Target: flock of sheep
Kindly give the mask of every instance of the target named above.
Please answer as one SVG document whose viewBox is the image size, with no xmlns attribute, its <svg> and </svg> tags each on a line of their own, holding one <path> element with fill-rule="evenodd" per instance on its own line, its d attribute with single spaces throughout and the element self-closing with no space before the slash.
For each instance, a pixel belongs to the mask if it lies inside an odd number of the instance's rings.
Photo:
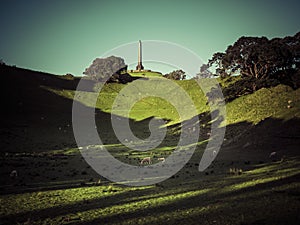
<svg viewBox="0 0 300 225">
<path fill-rule="evenodd" d="M 144 158 L 140 161 L 140 165 L 152 164 L 152 160 L 151 157 L 146 157 Z M 276 159 L 278 155 L 276 151 L 274 151 L 270 153 L 269 158 L 273 160 L 275 160 Z M 12 170 L 10 174 L 11 179 L 12 178 L 14 178 L 18 177 L 18 173 L 17 170 Z M 165 158 L 163 157 L 159 158 L 156 159 L 161 162 L 165 162 Z M 216 156 L 217 152 L 215 151 L 213 151 L 213 156 Z"/>
</svg>

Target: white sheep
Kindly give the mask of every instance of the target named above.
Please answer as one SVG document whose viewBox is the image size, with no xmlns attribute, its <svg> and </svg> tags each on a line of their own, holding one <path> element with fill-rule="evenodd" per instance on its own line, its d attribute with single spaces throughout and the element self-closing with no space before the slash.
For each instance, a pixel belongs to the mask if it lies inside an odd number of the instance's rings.
<svg viewBox="0 0 300 225">
<path fill-rule="evenodd" d="M 163 156 L 162 158 L 158 158 L 158 161 L 165 162 L 165 158 Z"/>
<path fill-rule="evenodd" d="M 16 170 L 12 170 L 10 174 L 10 177 L 17 177 L 18 175 L 18 174 Z"/>
<path fill-rule="evenodd" d="M 217 151 L 215 149 L 212 154 L 214 155 L 212 156 L 216 156 L 217 155 Z"/>
<path fill-rule="evenodd" d="M 150 164 L 153 163 L 151 161 L 151 157 L 145 157 L 145 158 L 141 160 L 140 164 L 142 165 L 143 164 L 147 164 L 145 163 Z"/>
</svg>

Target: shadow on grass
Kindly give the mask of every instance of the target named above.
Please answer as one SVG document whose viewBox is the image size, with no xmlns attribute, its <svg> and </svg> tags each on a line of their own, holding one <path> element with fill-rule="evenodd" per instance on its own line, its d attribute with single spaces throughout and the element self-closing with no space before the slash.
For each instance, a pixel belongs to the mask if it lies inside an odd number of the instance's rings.
<svg viewBox="0 0 300 225">
<path fill-rule="evenodd" d="M 64 128 L 67 123 L 71 124 L 71 117 L 72 101 L 43 90 L 39 85 L 45 85 L 71 89 L 76 87 L 63 86 L 57 86 L 58 78 L 52 78 L 54 83 L 47 83 L 48 75 L 38 77 L 38 73 L 32 81 L 26 78 L 27 71 L 20 80 L 16 71 L 12 75 L 7 82 L 6 77 L 2 81 L 8 85 L 4 89 L 4 96 L 9 95 L 11 99 L 1 112 L 1 120 L 5 122 L 5 132 L 0 133 L 4 141 L 1 147 L 4 151 L 41 151 L 45 151 L 65 148 L 76 147 L 72 131 L 68 130 L 64 135 L 59 127 Z M 255 199 L 260 200 L 265 194 L 256 192 L 263 191 L 270 191 L 276 187 L 299 182 L 299 174 L 280 179 L 268 181 L 232 190 L 225 191 L 219 190 L 230 186 L 242 184 L 249 181 L 254 176 L 225 179 L 221 183 L 217 181 L 205 183 L 213 190 L 204 194 L 180 199 L 157 206 L 149 206 L 137 209 L 132 212 L 118 212 L 114 215 L 104 215 L 98 218 L 93 218 L 88 223 L 118 222 L 122 220 L 128 220 L 146 217 L 150 214 L 159 214 L 163 211 L 167 215 L 177 210 L 191 209 L 197 207 L 205 207 L 216 203 L 221 205 L 232 197 L 239 196 L 241 201 L 245 196 L 246 200 Z M 255 126 L 245 121 L 227 126 L 226 138 L 232 140 L 226 148 L 231 149 L 242 149 L 247 156 L 241 160 L 249 160 L 249 155 L 254 159 L 260 158 L 261 154 L 265 155 L 264 160 L 268 158 L 269 152 L 276 151 L 282 155 L 299 155 L 300 119 L 295 118 L 287 121 L 269 118 Z M 195 186 L 181 186 L 179 189 L 174 178 L 174 183 L 163 188 L 158 188 L 121 193 L 111 196 L 59 206 L 10 215 L 2 217 L 3 223 L 10 223 L 25 220 L 29 217 L 35 220 L 58 217 L 73 213 L 86 212 L 109 207 L 120 206 L 132 203 L 138 204 L 146 199 L 153 200 L 166 196 L 170 196 L 195 190 Z M 115 144 L 119 143 L 113 133 L 110 121 L 110 114 L 96 110 L 96 121 L 103 124 L 98 131 L 101 137 L 108 144 Z M 208 138 L 207 134 L 210 130 L 210 113 L 199 114 L 200 124 L 205 126 L 200 129 L 200 141 Z M 163 141 L 162 146 L 174 146 L 180 134 L 181 123 L 169 127 L 171 140 Z M 150 118 L 140 122 L 131 121 L 133 128 L 139 128 L 143 133 L 140 138 L 146 138 L 149 133 L 147 129 Z M 196 220 L 201 212 L 192 217 Z M 160 193 L 151 197 L 155 191 Z M 214 210 L 208 212 L 213 216 Z M 191 160 L 199 160 L 198 156 Z M 248 142 L 250 147 L 244 147 Z M 251 204 L 250 210 L 255 207 Z M 17 87 L 13 89 L 8 86 Z M 250 165 L 254 167 L 255 163 Z"/>
<path fill-rule="evenodd" d="M 161 213 L 166 214 L 166 218 L 168 218 L 168 214 L 170 214 L 179 209 L 182 211 L 195 208 L 205 208 L 211 205 L 216 204 L 220 204 L 221 208 L 225 208 L 228 203 L 229 205 L 232 197 L 239 197 L 234 200 L 247 201 L 256 200 L 265 196 L 266 194 L 262 192 L 272 189 L 272 187 L 279 187 L 287 183 L 291 184 L 291 183 L 299 181 L 300 175 L 298 174 L 293 176 L 279 180 L 273 181 L 266 183 L 256 185 L 252 187 L 248 187 L 237 191 L 222 193 L 217 190 L 213 190 L 207 193 L 198 195 L 198 196 L 189 197 L 175 201 L 169 204 L 164 204 L 157 206 L 150 206 L 145 208 L 141 208 L 133 212 L 120 213 L 116 213 L 116 215 L 108 216 L 104 216 L 82 224 L 91 224 L 110 223 L 119 222 L 125 220 L 130 220 L 138 218 L 143 218 L 152 215 L 154 216 Z M 203 213 L 201 212 L 195 213 L 198 215 L 194 215 L 194 219 L 198 219 L 206 214 L 211 214 L 212 219 L 214 215 L 214 210 L 209 210 Z M 180 219 L 184 219 L 184 217 L 180 218 L 176 218 L 175 220 L 180 221 Z"/>
<path fill-rule="evenodd" d="M 171 199 L 177 195 L 199 190 L 193 186 L 177 187 L 168 188 L 168 190 L 159 188 L 153 188 L 142 190 L 136 190 L 105 197 L 85 201 L 85 200 L 72 204 L 68 204 L 64 206 L 59 206 L 47 208 L 39 210 L 34 210 L 30 212 L 21 213 L 3 217 L 1 219 L 3 222 L 8 223 L 25 220 L 29 217 L 33 220 L 42 220 L 48 218 L 51 214 L 51 218 L 60 217 L 70 214 L 83 213 L 90 211 L 92 212 L 101 209 L 118 206 L 121 207 L 131 207 L 126 205 L 132 203 L 141 204 L 141 208 L 137 207 L 126 212 L 114 212 L 114 215 L 104 215 L 87 222 L 85 224 L 98 224 L 120 222 L 120 219 L 125 220 L 135 219 L 138 217 L 146 217 L 151 214 L 158 214 L 162 212 L 167 215 L 177 209 L 186 210 L 196 208 L 204 208 L 214 204 L 220 204 L 221 208 L 223 203 L 230 203 L 230 199 L 234 197 L 234 201 L 238 200 L 247 201 L 264 197 L 266 191 L 272 191 L 272 188 L 278 188 L 287 184 L 291 185 L 294 183 L 298 183 L 300 177 L 300 173 L 272 181 L 258 184 L 235 190 L 223 190 L 218 181 L 210 183 L 208 187 L 210 189 L 206 192 L 197 194 L 195 196 L 185 197 L 174 200 Z M 233 184 L 238 185 L 253 179 L 248 177 L 245 177 L 236 181 L 228 180 L 230 183 L 222 181 L 224 188 Z M 170 197 L 170 200 L 160 202 L 159 198 Z M 158 200 L 158 204 L 151 207 L 151 201 Z M 203 214 L 200 212 L 194 217 L 196 218 Z M 149 204 L 142 204 L 145 200 L 149 201 Z M 209 211 L 205 213 L 214 213 Z"/>
</svg>

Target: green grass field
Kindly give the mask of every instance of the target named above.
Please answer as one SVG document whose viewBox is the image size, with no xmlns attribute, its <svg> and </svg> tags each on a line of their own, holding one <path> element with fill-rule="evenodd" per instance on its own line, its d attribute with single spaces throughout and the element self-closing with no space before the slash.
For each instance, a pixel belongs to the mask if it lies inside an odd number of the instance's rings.
<svg viewBox="0 0 300 225">
<path fill-rule="evenodd" d="M 129 72 L 130 75 L 134 77 L 144 77 L 148 78 L 155 77 L 160 77 L 163 75 L 159 72 L 151 71 L 145 71 L 143 72 Z"/>
<path fill-rule="evenodd" d="M 203 178 L 197 174 L 191 179 L 184 179 L 184 183 L 173 179 L 160 185 L 135 188 L 111 184 L 101 184 L 88 183 L 81 187 L 69 188 L 54 190 L 37 191 L 18 194 L 1 195 L 1 213 L 2 223 L 16 221 L 21 224 L 29 220 L 31 224 L 112 224 L 158 224 L 173 224 L 178 222 L 198 224 L 200 220 L 202 224 L 255 224 L 259 223 L 270 224 L 282 223 L 297 224 L 298 217 L 294 214 L 299 208 L 299 182 L 299 161 L 290 159 L 282 163 L 278 162 L 260 165 L 249 170 L 238 176 L 227 173 L 207 176 Z"/>
<path fill-rule="evenodd" d="M 299 100 L 300 96 L 299 89 L 294 90 L 287 86 L 283 85 L 281 85 L 268 89 L 264 88 L 252 94 L 245 96 L 243 96 L 226 105 L 227 117 L 227 125 L 245 121 L 256 124 L 265 119 L 270 117 L 282 119 L 289 119 L 295 117 L 300 117 L 299 110 Z M 136 103 L 130 113 L 130 118 L 139 121 L 146 119 L 152 116 L 166 119 L 171 121 L 170 124 L 176 123 L 181 121 L 176 111 L 173 106 L 164 100 L 156 97 L 147 97 Z M 127 85 L 121 84 L 111 83 L 104 86 L 98 97 L 98 93 L 86 92 L 79 92 L 79 101 L 88 106 L 93 107 L 93 99 L 98 98 L 96 108 L 101 110 L 101 111 L 110 113 L 114 101 L 118 93 Z M 207 99 L 204 95 L 199 86 L 194 80 L 185 80 L 181 81 L 174 81 L 189 95 L 195 106 L 199 115 L 210 110 L 207 104 Z M 70 90 L 63 90 L 47 89 L 65 98 L 73 99 L 75 92 Z M 133 81 L 133 89 L 143 90 L 147 87 L 139 87 L 135 86 Z M 289 99 L 290 101 L 291 99 L 293 107 L 287 108 Z M 196 115 L 190 115 L 187 111 L 187 117 L 191 118 Z M 176 91 L 171 93 L 176 100 Z M 153 93 L 157 90 L 153 86 Z M 180 99 L 178 101 L 184 101 L 184 99 Z M 136 90 L 133 95 L 137 93 Z"/>
<path fill-rule="evenodd" d="M 132 85 L 133 94 L 145 91 L 155 94 L 156 86 L 135 86 L 135 82 L 128 84 L 106 84 L 99 95 L 93 89 L 93 82 L 88 90 L 80 90 L 76 100 L 91 108 L 96 98 L 96 120 L 99 125 L 99 135 L 104 139 L 104 145 L 113 156 L 123 162 L 133 165 L 139 165 L 140 160 L 146 156 L 151 156 L 155 164 L 159 157 L 168 157 L 178 144 L 180 125 L 180 121 L 199 115 L 200 121 L 200 136 L 193 156 L 181 170 L 168 179 L 156 185 L 140 187 L 130 187 L 120 184 L 115 184 L 98 174 L 85 162 L 73 140 L 71 109 L 76 87 L 76 80 L 64 80 L 59 77 L 26 71 L 7 71 L 14 79 L 2 76 L 3 83 L 14 85 L 15 89 L 3 89 L 15 105 L 7 105 L 6 109 L 13 109 L 1 117 L 6 127 L 1 128 L 1 136 L 5 141 L 1 143 L 0 166 L 1 191 L 0 200 L 0 224 L 219 224 L 250 225 L 299 224 L 300 174 L 299 152 L 300 122 L 300 92 L 284 85 L 260 90 L 252 94 L 238 98 L 226 105 L 227 115 L 225 140 L 218 156 L 204 172 L 198 172 L 199 162 L 209 139 L 210 124 L 209 107 L 206 103 L 206 98 L 194 80 L 175 81 L 188 94 L 196 109 L 196 115 L 187 111 L 184 118 L 180 118 L 174 107 L 165 100 L 149 96 L 137 102 L 131 109 L 129 116 L 133 132 L 139 137 L 144 138 L 149 135 L 148 122 L 153 117 L 162 118 L 169 122 L 167 134 L 162 144 L 149 152 L 137 152 L 126 147 L 115 138 L 110 123 L 110 115 L 115 98 L 127 85 Z M 177 91 L 170 93 L 174 99 L 184 104 L 184 99 L 178 99 Z M 12 170 L 18 170 L 18 177 L 9 177 Z M 278 152 L 276 158 L 272 159 L 268 155 L 274 151 Z M 163 84 L 157 83 L 159 89 L 168 90 Z M 148 75 L 155 82 L 162 78 Z M 118 115 L 124 116 L 122 111 Z"/>
</svg>

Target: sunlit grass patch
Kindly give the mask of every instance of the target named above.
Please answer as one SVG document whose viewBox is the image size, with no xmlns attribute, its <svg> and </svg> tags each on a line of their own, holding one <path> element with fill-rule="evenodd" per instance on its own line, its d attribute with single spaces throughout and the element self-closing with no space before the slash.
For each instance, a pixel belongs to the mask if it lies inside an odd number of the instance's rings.
<svg viewBox="0 0 300 225">
<path fill-rule="evenodd" d="M 286 196 L 281 195 L 278 199 L 285 200 L 294 198 L 289 195 L 290 191 L 299 187 L 299 183 L 286 183 L 285 180 L 299 174 L 298 166 L 299 164 L 296 159 L 281 163 L 274 163 L 247 171 L 241 175 L 232 177 L 227 175 L 212 177 L 207 184 L 201 180 L 180 186 L 175 181 L 171 186 L 162 188 L 160 186 L 154 187 L 125 187 L 117 185 L 106 185 L 94 187 L 85 187 L 62 190 L 43 191 L 31 193 L 12 195 L 5 195 L 1 196 L 1 217 L 21 214 L 28 215 L 34 215 L 32 219 L 32 224 L 50 224 L 67 223 L 66 218 L 71 221 L 93 222 L 94 221 L 108 221 L 113 217 L 115 222 L 120 218 L 125 217 L 124 224 L 140 223 L 141 224 L 150 222 L 154 224 L 161 223 L 164 221 L 179 221 L 182 219 L 188 220 L 208 215 L 210 216 L 232 210 L 236 207 L 240 208 L 237 212 L 245 213 L 246 207 L 253 208 L 254 206 L 264 207 L 264 204 L 279 204 L 279 200 L 272 198 L 271 193 L 287 193 Z M 52 216 L 46 217 L 43 213 L 43 216 L 39 218 L 38 214 L 42 211 L 47 211 L 52 212 Z M 181 201 L 185 204 L 194 204 L 189 207 L 182 207 L 176 211 L 176 206 L 181 205 Z M 244 217 L 238 217 L 233 220 L 235 225 L 239 221 L 243 221 Z M 61 212 L 55 212 L 51 211 L 59 208 L 60 206 L 65 210 Z M 165 212 L 158 210 L 163 207 L 172 209 Z M 229 221 L 231 221 L 228 215 L 223 218 Z M 257 202 L 260 198 L 264 198 L 264 202 Z M 244 199 L 248 199 L 246 203 L 240 204 Z M 282 181 L 280 184 L 272 182 Z M 150 216 L 144 212 L 151 212 Z M 128 215 L 136 215 L 129 218 Z M 268 215 L 272 215 L 269 210 Z M 156 216 L 152 216 L 153 211 Z M 294 208 L 295 202 L 292 202 Z"/>
<path fill-rule="evenodd" d="M 96 199 L 100 201 L 104 198 L 123 193 L 130 191 L 140 190 L 152 187 L 140 187 L 136 188 L 122 187 L 114 186 L 114 192 L 107 191 L 110 186 L 97 186 L 95 187 L 89 187 L 73 188 L 61 190 L 56 190 L 35 192 L 31 193 L 3 195 L 0 200 L 0 210 L 1 216 L 6 215 L 10 215 L 51 208 L 56 206 L 60 206 L 60 207 L 72 204 L 76 204 L 82 201 L 84 201 Z"/>
<path fill-rule="evenodd" d="M 274 177 L 259 179 L 254 179 L 250 181 L 243 182 L 238 184 L 230 185 L 232 186 L 228 186 L 222 190 L 225 191 L 234 191 L 239 190 L 245 188 L 252 187 L 256 185 L 265 183 L 277 180 L 283 178 L 281 177 L 276 176 Z"/>
<path fill-rule="evenodd" d="M 210 189 L 205 189 L 201 190 L 190 191 L 186 192 L 177 194 L 171 194 L 164 196 L 155 197 L 155 195 L 148 195 L 146 199 L 131 201 L 129 203 L 113 205 L 109 207 L 101 208 L 90 210 L 80 212 L 80 216 L 81 220 L 88 222 L 93 220 L 108 217 L 129 213 L 133 213 L 137 212 L 141 210 L 155 208 L 170 204 L 181 200 L 186 199 L 207 193 Z M 72 214 L 68 215 L 64 215 L 71 218 Z M 53 220 L 58 220 L 61 218 L 57 218 Z"/>
<path fill-rule="evenodd" d="M 136 77 L 140 77 L 144 78 L 142 77 L 153 78 L 158 78 L 162 77 L 162 74 L 158 72 L 152 71 L 142 71 L 140 72 L 128 72 L 131 76 Z"/>
<path fill-rule="evenodd" d="M 300 174 L 300 171 L 299 162 L 295 160 L 291 161 L 287 162 L 289 163 L 274 163 L 271 165 L 269 165 L 259 168 L 248 171 L 241 175 L 236 181 L 240 183 L 234 183 L 236 184 L 226 186 L 223 190 L 224 192 L 233 191 L 256 186 L 257 185 L 263 184 L 275 181 L 280 180 Z"/>
<path fill-rule="evenodd" d="M 288 172 L 286 173 L 299 169 L 300 167 L 300 162 L 297 160 L 299 159 L 290 159 L 284 162 L 274 162 L 270 164 L 259 165 L 259 167 L 258 168 L 247 171 L 247 174 L 251 174 L 250 175 L 254 174 L 258 174 L 260 175 L 265 174 L 269 174 L 274 172 L 277 173 L 281 173 Z"/>
<path fill-rule="evenodd" d="M 240 97 L 231 102 L 226 104 L 227 118 L 227 125 L 245 121 L 256 124 L 265 119 L 271 117 L 273 118 L 288 119 L 295 117 L 300 117 L 299 111 L 300 107 L 300 89 L 294 90 L 287 86 L 283 85 L 279 85 L 271 88 L 263 88 L 251 94 Z M 129 117 L 134 120 L 139 121 L 152 117 L 162 118 L 168 120 L 169 125 L 177 123 L 194 116 L 188 110 L 185 114 L 185 118 L 180 118 L 178 112 L 170 103 L 163 99 L 152 96 L 143 99 L 135 104 L 130 110 Z M 87 106 L 96 108 L 104 112 L 111 113 L 113 104 L 120 91 L 127 86 L 123 84 L 111 83 L 104 85 L 100 93 L 96 92 L 91 92 L 77 91 L 75 100 L 80 102 Z M 196 108 L 198 114 L 211 111 L 207 103 L 207 99 L 197 82 L 193 80 L 184 80 L 182 81 L 173 81 L 177 84 L 186 92 Z M 75 95 L 75 91 L 62 89 L 54 89 L 50 87 L 42 87 L 45 89 L 59 95 L 69 99 L 73 99 Z M 184 109 L 185 100 L 178 97 L 176 91 L 169 94 L 182 104 L 182 108 Z M 292 101 L 292 107 L 287 108 L 289 99 Z M 124 116 L 124 112 L 120 111 L 118 115 Z M 222 85 L 227 85 L 226 81 L 221 81 Z M 155 93 L 154 86 L 151 95 Z M 133 95 L 137 94 L 133 89 Z M 133 98 L 130 95 L 126 97 Z M 142 89 L 142 87 L 136 87 Z"/>
<path fill-rule="evenodd" d="M 136 103 L 130 111 L 129 118 L 139 121 L 151 117 L 156 117 L 161 118 L 168 119 L 171 124 L 185 120 L 196 115 L 190 115 L 190 111 L 186 111 L 184 118 L 180 118 L 176 109 L 168 102 L 166 100 L 155 97 L 147 97 Z M 77 91 L 75 100 L 80 102 L 85 105 L 89 107 L 94 107 L 104 112 L 110 113 L 112 109 L 112 106 L 116 97 L 119 93 L 127 85 L 114 83 L 110 83 L 103 86 L 99 94 L 98 91 L 94 92 Z M 174 81 L 186 92 L 194 103 L 195 109 L 196 107 L 198 114 L 208 110 L 208 106 L 206 104 L 206 98 L 203 94 L 199 86 L 196 82 L 192 80 L 182 81 L 178 82 Z M 75 91 L 71 90 L 61 89 L 56 89 L 49 87 L 43 87 L 43 88 L 56 94 L 64 97 L 73 100 L 75 95 Z M 170 94 L 174 100 L 179 101 L 183 104 L 181 108 L 185 109 L 184 105 L 186 101 L 183 99 L 178 99 L 176 90 Z M 153 87 L 152 93 L 148 94 L 155 94 L 155 87 Z M 120 111 L 118 115 L 123 116 L 123 112 Z M 130 95 L 128 98 L 132 98 Z"/>
<path fill-rule="evenodd" d="M 227 120 L 228 124 L 231 124 L 239 122 L 246 121 L 256 124 L 268 117 L 285 119 L 289 119 L 295 117 L 299 117 L 300 101 L 300 89 L 294 90 L 287 86 L 283 85 L 279 85 L 271 88 L 263 88 L 257 91 L 252 94 L 240 97 L 231 102 L 226 105 L 227 113 Z M 287 108 L 289 99 L 293 102 L 293 108 Z"/>
<path fill-rule="evenodd" d="M 214 203 L 216 204 L 211 204 L 206 206 L 198 207 L 191 207 L 187 209 L 176 209 L 165 212 L 155 213 L 154 215 L 142 216 L 137 215 L 136 218 L 129 219 L 124 221 L 123 224 L 160 224 L 168 223 L 169 224 L 173 222 L 176 223 L 176 221 L 184 220 L 185 224 L 189 223 L 193 224 L 199 222 L 200 222 L 193 218 L 194 217 L 199 217 L 203 216 L 204 217 L 207 213 L 212 212 L 220 208 L 226 207 L 226 203 Z"/>
</svg>

